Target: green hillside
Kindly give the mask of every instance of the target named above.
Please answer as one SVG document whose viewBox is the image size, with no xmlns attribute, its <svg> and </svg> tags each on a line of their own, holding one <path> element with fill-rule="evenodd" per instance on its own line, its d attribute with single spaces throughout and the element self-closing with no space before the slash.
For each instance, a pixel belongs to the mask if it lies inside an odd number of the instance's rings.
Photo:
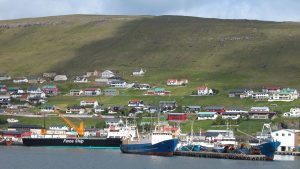
<svg viewBox="0 0 300 169">
<path fill-rule="evenodd" d="M 161 83 L 167 78 L 187 78 L 193 83 L 207 83 L 228 88 L 241 85 L 252 87 L 268 84 L 284 85 L 294 87 L 299 87 L 300 77 L 298 73 L 300 69 L 300 23 L 283 23 L 241 20 L 225 20 L 175 16 L 137 16 L 104 16 L 73 15 L 64 16 L 6 21 L 0 21 L 0 72 L 15 75 L 39 74 L 46 71 L 53 71 L 71 74 L 83 73 L 89 70 L 110 68 L 118 71 L 124 76 L 128 78 L 133 67 L 142 67 L 147 69 L 147 76 L 141 80 Z"/>
</svg>

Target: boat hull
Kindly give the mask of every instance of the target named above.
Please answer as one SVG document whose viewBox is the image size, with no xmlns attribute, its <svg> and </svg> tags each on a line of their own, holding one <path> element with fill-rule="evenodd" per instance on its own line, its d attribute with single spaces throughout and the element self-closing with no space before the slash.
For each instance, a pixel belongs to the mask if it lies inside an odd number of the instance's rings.
<svg viewBox="0 0 300 169">
<path fill-rule="evenodd" d="M 266 160 L 273 160 L 275 152 L 276 152 L 278 147 L 279 147 L 280 143 L 279 141 L 268 141 L 270 142 L 263 143 L 257 146 L 260 150 L 261 154 L 265 155 L 266 156 Z"/>
<path fill-rule="evenodd" d="M 176 147 L 178 143 L 178 139 L 169 139 L 171 140 L 167 140 L 154 144 L 149 143 L 141 144 L 122 144 L 120 147 L 121 151 L 124 153 L 138 154 L 151 155 L 169 156 L 173 156 L 174 153 L 176 149 Z"/>
<path fill-rule="evenodd" d="M 120 138 L 22 138 L 23 144 L 23 145 L 28 146 L 70 146 L 74 147 L 78 146 L 79 147 L 120 147 L 121 143 L 122 143 Z"/>
</svg>

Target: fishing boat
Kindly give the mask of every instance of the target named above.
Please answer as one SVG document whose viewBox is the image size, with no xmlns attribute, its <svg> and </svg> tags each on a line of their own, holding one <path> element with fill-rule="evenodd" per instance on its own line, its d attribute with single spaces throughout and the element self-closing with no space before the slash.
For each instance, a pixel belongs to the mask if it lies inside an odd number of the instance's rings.
<svg viewBox="0 0 300 169">
<path fill-rule="evenodd" d="M 178 139 L 173 137 L 175 136 L 171 133 L 173 132 L 161 130 L 156 127 L 155 131 L 154 131 L 147 135 L 140 138 L 137 134 L 138 137 L 134 138 L 135 137 L 125 137 L 120 147 L 122 153 L 142 154 L 149 155 L 171 156 L 173 156 L 174 153 L 176 149 L 176 147 L 178 143 Z"/>
</svg>

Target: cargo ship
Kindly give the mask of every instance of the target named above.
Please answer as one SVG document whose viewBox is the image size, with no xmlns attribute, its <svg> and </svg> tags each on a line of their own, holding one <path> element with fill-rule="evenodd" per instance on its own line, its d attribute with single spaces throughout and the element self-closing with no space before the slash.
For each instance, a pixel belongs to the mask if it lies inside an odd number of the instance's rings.
<svg viewBox="0 0 300 169">
<path fill-rule="evenodd" d="M 155 130 L 155 131 L 148 135 L 141 138 L 137 137 L 138 138 L 129 137 L 125 138 L 122 143 L 120 147 L 122 153 L 140 154 L 149 155 L 171 156 L 173 156 L 174 153 L 176 149 L 177 145 L 179 141 L 176 137 L 175 139 L 174 136 L 171 132 L 167 131 L 159 131 Z M 137 136 L 139 136 L 138 133 Z"/>
<path fill-rule="evenodd" d="M 28 146 L 63 146 L 78 147 L 105 148 L 119 148 L 122 142 L 122 137 L 129 135 L 134 135 L 135 131 L 135 127 L 125 125 L 127 126 L 110 126 L 106 131 L 104 135 L 98 137 L 78 136 L 76 132 L 72 135 L 66 133 L 53 134 L 53 132 L 47 131 L 46 130 L 46 134 L 33 134 L 29 136 L 31 137 L 26 137 L 22 138 L 23 144 L 23 145 Z"/>
</svg>

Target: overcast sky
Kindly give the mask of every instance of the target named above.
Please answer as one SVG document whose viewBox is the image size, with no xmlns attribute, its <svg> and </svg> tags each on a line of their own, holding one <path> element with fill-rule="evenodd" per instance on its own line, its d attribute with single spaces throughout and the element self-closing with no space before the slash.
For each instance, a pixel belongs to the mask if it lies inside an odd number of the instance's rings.
<svg viewBox="0 0 300 169">
<path fill-rule="evenodd" d="M 34 17 L 74 14 L 90 14 L 123 15 L 178 15 L 195 16 L 213 18 L 238 19 L 252 19 L 278 21 L 300 21 L 300 0 L 0 0 L 0 20 Z"/>
</svg>

